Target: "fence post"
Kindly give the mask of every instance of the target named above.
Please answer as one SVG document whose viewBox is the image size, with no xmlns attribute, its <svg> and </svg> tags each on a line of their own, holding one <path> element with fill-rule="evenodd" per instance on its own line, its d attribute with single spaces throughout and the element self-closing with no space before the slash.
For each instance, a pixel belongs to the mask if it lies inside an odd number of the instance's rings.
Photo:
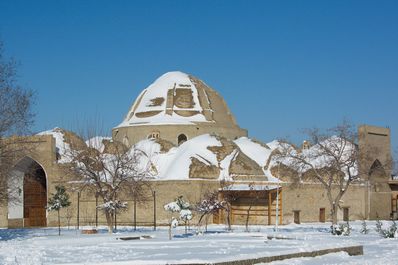
<svg viewBox="0 0 398 265">
<path fill-rule="evenodd" d="M 136 212 L 136 197 L 134 194 L 134 231 L 136 231 L 137 224 L 136 217 L 137 219 Z"/>
<path fill-rule="evenodd" d="M 152 193 L 153 197 L 153 219 L 154 229 L 156 232 L 156 191 L 153 191 L 153 195 Z"/>
<path fill-rule="evenodd" d="M 80 191 L 78 191 L 77 196 L 78 197 L 77 200 L 77 230 L 79 230 L 79 224 L 80 226 L 79 222 L 80 208 Z"/>
<path fill-rule="evenodd" d="M 96 227 L 98 227 L 98 191 L 95 196 L 96 202 L 96 208 L 95 219 Z"/>
<path fill-rule="evenodd" d="M 117 229 L 117 212 L 115 208 L 114 217 L 114 228 L 116 232 Z"/>
</svg>

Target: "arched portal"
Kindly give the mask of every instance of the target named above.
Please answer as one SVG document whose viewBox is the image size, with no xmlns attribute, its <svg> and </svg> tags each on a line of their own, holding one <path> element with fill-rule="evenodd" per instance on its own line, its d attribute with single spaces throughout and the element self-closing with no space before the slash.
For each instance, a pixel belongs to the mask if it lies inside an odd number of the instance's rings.
<svg viewBox="0 0 398 265">
<path fill-rule="evenodd" d="M 177 139 L 178 143 L 178 145 L 180 145 L 185 142 L 187 141 L 187 136 L 184 134 L 180 134 Z"/>
<path fill-rule="evenodd" d="M 383 166 L 379 160 L 377 158 L 373 163 L 370 168 L 369 175 L 373 176 L 374 175 L 378 176 L 379 177 L 383 177 L 387 174 L 386 173 Z"/>
<path fill-rule="evenodd" d="M 38 227 L 46 226 L 47 224 L 46 214 L 47 196 L 47 183 L 45 171 L 42 166 L 30 157 L 26 157 L 19 161 L 12 171 L 9 178 L 10 193 L 9 196 L 13 198 L 9 203 L 9 213 L 8 217 L 9 221 L 9 226 Z"/>
</svg>

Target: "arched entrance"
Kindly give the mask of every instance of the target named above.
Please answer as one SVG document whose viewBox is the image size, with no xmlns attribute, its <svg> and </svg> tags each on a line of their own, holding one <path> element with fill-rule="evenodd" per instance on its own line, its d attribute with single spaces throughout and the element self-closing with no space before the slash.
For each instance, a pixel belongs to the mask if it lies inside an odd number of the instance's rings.
<svg viewBox="0 0 398 265">
<path fill-rule="evenodd" d="M 9 184 L 11 182 L 14 186 L 13 190 L 16 196 L 14 196 L 13 201 L 9 203 L 9 225 L 15 226 L 32 227 L 42 227 L 47 225 L 46 213 L 47 197 L 47 184 L 45 171 L 42 166 L 30 157 L 25 157 L 16 165 L 11 173 Z"/>
<path fill-rule="evenodd" d="M 178 140 L 178 146 L 187 141 L 187 136 L 184 134 L 180 134 L 178 137 L 177 142 Z"/>
</svg>

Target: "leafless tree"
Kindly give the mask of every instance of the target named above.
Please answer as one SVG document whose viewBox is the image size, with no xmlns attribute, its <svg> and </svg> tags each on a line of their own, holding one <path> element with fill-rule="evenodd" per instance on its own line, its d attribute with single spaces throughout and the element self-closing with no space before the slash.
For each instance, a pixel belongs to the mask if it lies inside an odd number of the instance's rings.
<svg viewBox="0 0 398 265">
<path fill-rule="evenodd" d="M 257 204 L 258 206 L 258 202 L 263 194 L 264 194 L 264 190 L 263 187 L 259 186 L 256 186 L 255 183 L 251 182 L 253 183 L 249 183 L 249 192 L 250 190 L 249 199 L 249 206 L 247 209 L 247 213 L 245 223 L 245 228 L 246 232 L 249 232 L 249 222 L 251 214 L 251 210 L 253 206 Z"/>
<path fill-rule="evenodd" d="M 222 191 L 223 207 L 227 215 L 226 216 L 226 223 L 228 231 L 232 230 L 231 218 L 232 210 L 232 202 L 236 201 L 238 197 L 237 198 L 236 192 L 232 190 L 233 185 L 232 182 L 226 181 L 221 181 L 220 184 L 221 188 L 219 189 Z"/>
<path fill-rule="evenodd" d="M 73 176 L 79 180 L 75 182 L 82 189 L 86 189 L 97 195 L 102 200 L 102 204 L 97 207 L 104 212 L 106 219 L 109 233 L 112 233 L 114 222 L 116 212 L 122 210 L 127 207 L 127 203 L 122 199 L 132 195 L 136 198 L 140 198 L 140 194 L 144 195 L 145 188 L 148 184 L 149 168 L 145 163 L 145 159 L 142 159 L 143 155 L 142 151 L 132 148 L 130 149 L 121 143 L 110 140 L 94 139 L 87 141 L 87 146 L 80 147 L 80 150 L 71 150 L 68 154 L 69 163 L 68 164 Z"/>
<path fill-rule="evenodd" d="M 219 201 L 218 196 L 218 191 L 207 191 L 203 196 L 202 200 L 199 202 L 194 206 L 194 210 L 200 214 L 200 217 L 197 226 L 200 227 L 204 218 L 205 222 L 205 230 L 207 233 L 208 218 L 213 214 L 218 212 L 219 210 L 224 208 L 223 205 L 226 204 L 222 201 Z"/>
<path fill-rule="evenodd" d="M 349 123 L 345 121 L 343 123 L 324 132 L 318 129 L 307 129 L 306 133 L 312 146 L 299 150 L 294 148 L 292 144 L 284 143 L 280 145 L 279 154 L 275 156 L 276 162 L 287 166 L 294 169 L 297 173 L 295 177 L 293 175 L 294 180 L 299 182 L 308 181 L 320 182 L 325 189 L 330 206 L 333 225 L 337 224 L 337 214 L 340 200 L 346 192 L 350 184 L 360 178 L 358 162 L 361 158 L 357 144 L 357 134 L 355 128 Z"/>
<path fill-rule="evenodd" d="M 27 147 L 26 146 L 30 141 L 27 137 L 20 137 L 29 134 L 29 129 L 33 122 L 34 115 L 32 111 L 33 97 L 33 92 L 18 85 L 17 80 L 17 63 L 12 59 L 7 59 L 4 55 L 3 44 L 0 40 L 0 188 L 0 202 L 8 201 L 11 202 L 17 198 L 11 195 L 16 193 L 12 191 L 13 188 L 12 181 L 8 181 L 11 168 L 22 155 Z"/>
<path fill-rule="evenodd" d="M 73 209 L 69 207 L 67 209 L 66 207 L 65 217 L 67 221 L 68 231 L 70 227 L 70 223 L 73 217 L 74 217 L 73 213 Z"/>
</svg>

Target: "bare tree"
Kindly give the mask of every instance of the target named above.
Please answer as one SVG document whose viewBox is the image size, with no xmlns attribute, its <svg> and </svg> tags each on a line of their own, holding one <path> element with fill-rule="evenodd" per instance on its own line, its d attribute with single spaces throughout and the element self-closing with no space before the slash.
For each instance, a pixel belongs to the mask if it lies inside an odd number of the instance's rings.
<svg viewBox="0 0 398 265">
<path fill-rule="evenodd" d="M 249 224 L 251 213 L 251 211 L 254 205 L 258 205 L 258 202 L 264 193 L 264 188 L 260 186 L 256 186 L 255 183 L 251 182 L 250 184 L 249 182 L 249 192 L 250 190 L 249 199 L 249 206 L 247 209 L 247 213 L 245 223 L 245 228 L 246 232 L 249 232 Z"/>
<path fill-rule="evenodd" d="M 232 202 L 236 201 L 238 197 L 237 198 L 236 192 L 232 190 L 233 185 L 232 182 L 222 180 L 220 183 L 222 194 L 223 204 L 223 209 L 224 209 L 227 215 L 226 216 L 226 223 L 228 231 L 232 230 L 231 220 L 232 208 Z"/>
<path fill-rule="evenodd" d="M 218 200 L 218 191 L 207 191 L 203 196 L 202 200 L 195 205 L 194 207 L 195 211 L 199 213 L 200 217 L 197 225 L 199 228 L 202 224 L 203 218 L 205 221 L 205 231 L 207 232 L 208 219 L 212 214 L 217 213 L 220 209 L 224 209 L 223 205 L 226 203 Z"/>
<path fill-rule="evenodd" d="M 313 181 L 321 183 L 325 190 L 330 205 L 332 221 L 333 225 L 337 224 L 337 212 L 339 207 L 339 203 L 351 183 L 359 179 L 360 175 L 358 162 L 361 158 L 357 144 L 357 134 L 355 128 L 346 121 L 341 124 L 324 132 L 318 129 L 310 129 L 306 130 L 307 135 L 312 146 L 298 150 L 292 144 L 282 143 L 279 149 L 280 154 L 275 156 L 275 162 L 293 168 L 297 173 L 293 181 Z"/>
<path fill-rule="evenodd" d="M 69 206 L 67 209 L 66 207 L 65 217 L 67 221 L 68 231 L 70 227 L 70 223 L 74 215 L 73 216 L 73 211 Z"/>
<path fill-rule="evenodd" d="M 3 44 L 0 40 L 0 188 L 0 202 L 8 201 L 11 202 L 17 198 L 12 196 L 14 187 L 9 179 L 9 174 L 12 167 L 25 151 L 26 145 L 31 141 L 27 138 L 21 136 L 29 134 L 29 129 L 33 122 L 34 116 L 32 112 L 33 94 L 31 90 L 20 87 L 17 83 L 17 63 L 12 59 L 7 59 L 4 55 Z"/>
<path fill-rule="evenodd" d="M 133 193 L 135 199 L 146 190 L 144 186 L 148 186 L 149 168 L 142 160 L 143 152 L 134 148 L 129 149 L 121 143 L 108 140 L 99 140 L 101 143 L 89 140 L 86 145 L 77 150 L 70 150 L 68 156 L 70 169 L 75 177 L 77 178 L 80 189 L 87 189 L 98 196 L 102 200 L 102 204 L 97 207 L 104 212 L 106 219 L 109 233 L 112 233 L 114 222 L 116 212 L 122 210 L 127 207 L 127 202 L 122 200 Z"/>
</svg>

